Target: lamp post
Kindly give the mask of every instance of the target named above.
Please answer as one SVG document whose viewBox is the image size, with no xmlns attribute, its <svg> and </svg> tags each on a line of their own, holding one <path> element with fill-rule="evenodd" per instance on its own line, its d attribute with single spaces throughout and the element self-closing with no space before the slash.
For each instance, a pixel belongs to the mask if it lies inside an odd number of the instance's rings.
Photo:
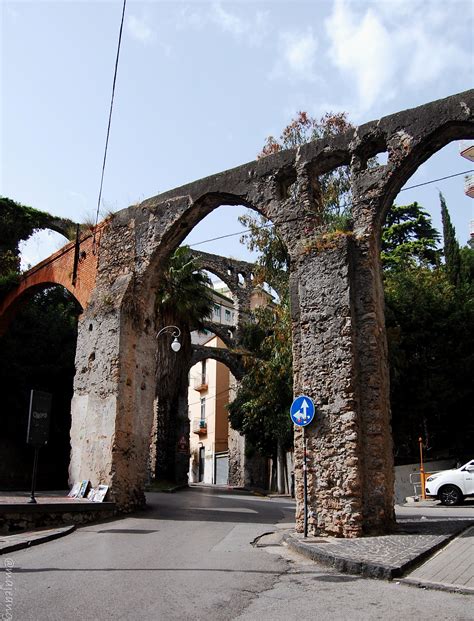
<svg viewBox="0 0 474 621">
<path fill-rule="evenodd" d="M 173 325 L 169 325 L 164 327 L 157 332 L 156 336 L 156 340 L 162 333 L 167 333 L 171 334 L 174 338 L 171 344 L 171 348 L 175 353 L 179 352 L 181 348 L 181 344 L 179 340 L 178 340 L 181 335 L 181 331 L 178 327 Z"/>
<path fill-rule="evenodd" d="M 167 467 L 168 457 L 168 449 L 166 448 L 168 443 L 168 436 L 170 431 L 165 421 L 164 427 L 159 432 L 158 425 L 158 417 L 157 419 L 155 432 L 156 436 L 155 440 L 156 444 L 156 452 L 154 456 L 155 466 L 153 469 L 154 475 L 151 472 L 149 477 L 154 476 L 156 477 L 158 460 L 160 460 L 161 465 Z M 155 337 L 157 341 L 162 334 L 170 334 L 173 338 L 170 346 L 174 353 L 178 353 L 181 348 L 181 344 L 179 340 L 181 333 L 180 328 L 174 325 L 167 325 L 159 330 Z M 160 458 L 159 456 L 159 443 L 161 443 L 163 451 L 164 451 Z M 157 346 L 156 353 L 156 360 L 159 361 L 159 349 Z M 159 417 L 159 405 L 156 411 L 156 416 Z M 165 402 L 169 396 L 165 394 L 164 398 Z"/>
</svg>

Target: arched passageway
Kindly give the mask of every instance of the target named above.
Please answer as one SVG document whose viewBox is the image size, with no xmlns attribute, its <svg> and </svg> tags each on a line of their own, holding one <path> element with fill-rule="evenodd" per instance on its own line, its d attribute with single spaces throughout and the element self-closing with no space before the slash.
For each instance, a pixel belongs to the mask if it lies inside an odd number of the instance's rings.
<svg viewBox="0 0 474 621">
<path fill-rule="evenodd" d="M 159 349 L 158 370 L 163 366 L 164 379 L 157 378 L 157 406 L 154 413 L 150 462 L 150 478 L 160 484 L 165 480 L 187 482 L 188 466 L 183 455 L 188 449 L 189 443 L 184 439 L 191 438 L 191 451 L 196 452 L 194 433 L 203 436 L 201 444 L 207 446 L 207 461 L 213 461 L 216 450 L 221 460 L 228 451 L 228 435 L 232 435 L 235 451 L 242 466 L 234 466 L 235 459 L 230 458 L 233 484 L 242 486 L 245 479 L 243 438 L 229 430 L 227 407 L 232 390 L 229 369 L 233 374 L 233 382 L 241 379 L 245 371 L 242 359 L 245 352 L 242 348 L 241 337 L 245 325 L 253 320 L 253 309 L 272 298 L 253 282 L 252 275 L 256 265 L 216 255 L 192 251 L 195 270 L 210 272 L 212 282 L 205 288 L 211 299 L 208 316 L 196 318 L 196 326 L 187 322 L 188 318 L 172 317 L 167 321 L 184 322 L 181 326 L 181 336 L 186 337 L 185 332 L 191 332 L 191 351 L 174 356 L 166 343 Z M 179 384 L 177 377 L 182 371 L 182 359 L 187 366 L 184 370 L 187 380 L 179 394 L 174 390 Z M 213 410 L 209 426 L 204 426 L 202 417 Z M 213 467 L 205 476 L 207 481 L 216 479 Z M 168 368 L 173 378 L 172 386 L 165 384 Z M 195 390 L 202 393 L 197 403 Z M 258 487 L 264 487 L 263 476 Z M 247 276 L 241 280 L 238 276 L 243 273 Z M 195 303 L 193 298 L 189 312 Z M 206 369 L 210 372 L 209 383 Z M 204 290 L 197 294 L 204 296 Z M 167 402 L 172 402 L 171 409 Z"/>
<path fill-rule="evenodd" d="M 34 450 L 26 444 L 30 395 L 32 389 L 52 393 L 52 409 L 48 443 L 40 451 L 37 485 L 39 489 L 67 489 L 70 453 L 71 401 L 73 390 L 74 362 L 77 334 L 77 317 L 81 309 L 72 296 L 62 287 L 50 285 L 23 301 L 7 332 L 0 340 L 0 391 L 2 395 L 0 452 L 2 456 L 0 463 L 0 489 L 19 490 L 29 489 L 31 485 L 32 466 Z"/>
</svg>

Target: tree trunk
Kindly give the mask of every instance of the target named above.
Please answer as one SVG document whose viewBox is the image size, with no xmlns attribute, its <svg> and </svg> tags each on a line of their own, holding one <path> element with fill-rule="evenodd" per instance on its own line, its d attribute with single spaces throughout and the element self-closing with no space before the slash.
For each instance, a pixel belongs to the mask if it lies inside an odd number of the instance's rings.
<svg viewBox="0 0 474 621">
<path fill-rule="evenodd" d="M 157 479 L 183 483 L 183 472 L 177 472 L 177 465 L 182 471 L 184 459 L 177 459 L 177 441 L 184 436 L 187 441 L 189 437 L 189 427 L 187 423 L 187 402 L 188 376 L 191 353 L 190 331 L 187 325 L 180 323 L 170 314 L 159 313 L 157 324 L 158 330 L 166 326 L 177 326 L 181 331 L 180 341 L 181 347 L 180 352 L 173 352 L 171 345 L 173 339 L 172 330 L 162 333 L 157 339 L 156 406 L 156 421 L 154 442 L 156 442 L 154 477 Z"/>
<path fill-rule="evenodd" d="M 277 450 L 277 492 L 280 494 L 285 494 L 286 490 L 285 479 L 285 452 L 280 441 L 278 441 Z"/>
</svg>

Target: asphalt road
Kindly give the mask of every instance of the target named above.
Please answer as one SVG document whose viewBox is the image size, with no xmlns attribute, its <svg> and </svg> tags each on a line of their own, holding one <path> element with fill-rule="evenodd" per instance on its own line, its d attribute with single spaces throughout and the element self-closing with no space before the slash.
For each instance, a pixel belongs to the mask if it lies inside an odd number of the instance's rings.
<svg viewBox="0 0 474 621">
<path fill-rule="evenodd" d="M 2 618 L 26 621 L 92 620 L 99 619 L 171 621 L 204 620 L 274 621 L 283 620 L 397 620 L 401 619 L 474 621 L 474 600 L 471 596 L 418 589 L 406 585 L 343 575 L 295 555 L 280 544 L 278 534 L 284 525 L 293 523 L 294 503 L 288 499 L 271 499 L 210 488 L 192 488 L 175 494 L 149 494 L 150 509 L 134 516 L 82 528 L 62 539 L 11 554 L 7 559 L 14 571 L 8 576 L 13 584 L 12 616 Z M 0 592 L 0 618 L 5 609 Z"/>
</svg>

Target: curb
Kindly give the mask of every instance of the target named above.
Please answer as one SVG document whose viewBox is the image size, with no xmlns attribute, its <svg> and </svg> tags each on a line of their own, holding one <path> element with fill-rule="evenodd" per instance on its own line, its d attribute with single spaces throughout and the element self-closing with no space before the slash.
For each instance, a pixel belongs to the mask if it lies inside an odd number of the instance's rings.
<svg viewBox="0 0 474 621">
<path fill-rule="evenodd" d="M 474 596 L 474 589 L 467 587 L 465 588 L 453 585 L 446 585 L 442 583 L 433 582 L 429 581 L 425 581 L 408 578 L 403 578 L 399 581 L 403 584 L 420 588 L 424 588 L 441 591 L 469 595 Z"/>
<path fill-rule="evenodd" d="M 285 533 L 283 539 L 290 549 L 310 559 L 332 567 L 340 572 L 372 578 L 388 580 L 399 578 L 410 569 L 419 564 L 443 547 L 460 534 L 460 532 L 456 532 L 448 535 L 441 541 L 429 548 L 421 552 L 417 555 L 404 563 L 397 565 L 387 565 L 354 559 L 335 554 L 322 551 L 296 539 L 292 533 Z"/>
<path fill-rule="evenodd" d="M 15 543 L 3 545 L 0 545 L 0 555 L 2 555 L 51 541 L 60 538 L 69 534 L 76 529 L 76 525 L 70 525 L 68 526 L 56 529 L 43 537 L 40 536 L 34 537 L 40 533 L 32 531 L 24 534 L 25 538 Z M 10 537 L 23 537 L 22 532 L 15 535 L 10 535 Z M 33 537 L 30 539 L 26 538 L 28 537 Z"/>
<path fill-rule="evenodd" d="M 324 552 L 318 549 L 310 548 L 308 544 L 303 543 L 299 541 L 291 534 L 288 533 L 284 535 L 283 539 L 290 549 L 310 559 L 332 567 L 340 572 L 367 577 L 389 580 L 396 576 L 392 567 L 379 564 L 374 564 L 356 560 Z"/>
</svg>

